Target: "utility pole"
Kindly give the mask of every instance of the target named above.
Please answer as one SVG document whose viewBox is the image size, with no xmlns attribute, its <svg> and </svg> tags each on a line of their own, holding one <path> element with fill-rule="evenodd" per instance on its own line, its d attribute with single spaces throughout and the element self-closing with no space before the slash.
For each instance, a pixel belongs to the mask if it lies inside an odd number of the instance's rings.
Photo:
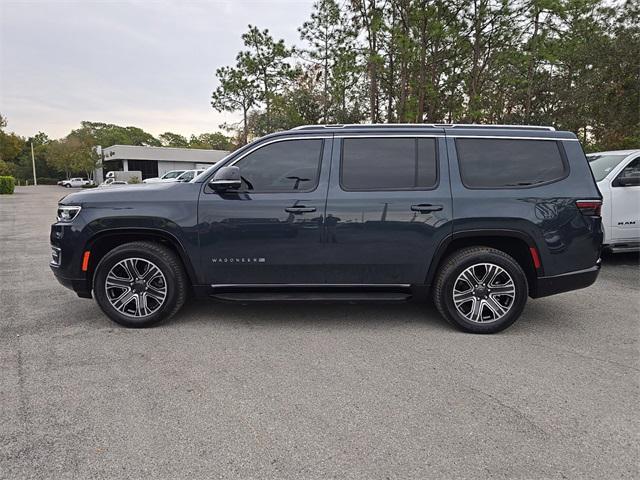
<svg viewBox="0 0 640 480">
<path fill-rule="evenodd" d="M 37 182 L 36 171 L 34 153 L 33 142 L 31 142 L 31 148 L 32 164 L 33 172 L 34 186 L 37 186 Z"/>
</svg>

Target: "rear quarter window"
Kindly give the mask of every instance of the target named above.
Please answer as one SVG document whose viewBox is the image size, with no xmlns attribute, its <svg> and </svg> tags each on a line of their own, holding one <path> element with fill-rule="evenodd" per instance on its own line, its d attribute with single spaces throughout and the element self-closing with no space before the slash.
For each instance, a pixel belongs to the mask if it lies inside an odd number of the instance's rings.
<svg viewBox="0 0 640 480">
<path fill-rule="evenodd" d="M 514 188 L 531 186 L 550 182 L 564 178 L 568 174 L 568 169 L 557 141 L 549 140 L 526 140 L 504 139 L 474 138 L 457 138 L 455 142 L 462 180 L 465 186 L 471 188 Z"/>
</svg>

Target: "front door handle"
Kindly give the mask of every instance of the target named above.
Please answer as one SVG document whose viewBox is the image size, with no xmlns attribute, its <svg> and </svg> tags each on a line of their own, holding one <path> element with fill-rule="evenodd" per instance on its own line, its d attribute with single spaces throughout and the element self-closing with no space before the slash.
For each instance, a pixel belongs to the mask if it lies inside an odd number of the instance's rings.
<svg viewBox="0 0 640 480">
<path fill-rule="evenodd" d="M 315 212 L 316 208 L 315 207 L 296 206 L 292 207 L 285 208 L 285 212 L 294 214 L 307 213 Z"/>
<path fill-rule="evenodd" d="M 418 205 L 412 205 L 411 208 L 412 211 L 422 213 L 426 213 L 444 210 L 442 205 L 420 204 Z"/>
</svg>

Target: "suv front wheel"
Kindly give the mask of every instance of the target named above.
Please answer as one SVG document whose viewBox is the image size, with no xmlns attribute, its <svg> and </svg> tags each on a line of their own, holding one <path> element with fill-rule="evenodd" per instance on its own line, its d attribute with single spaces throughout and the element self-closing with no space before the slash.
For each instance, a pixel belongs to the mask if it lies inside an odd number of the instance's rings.
<svg viewBox="0 0 640 480">
<path fill-rule="evenodd" d="M 528 294 L 528 287 L 526 275 L 518 263 L 510 256 L 502 251 L 487 247 L 469 247 L 456 252 L 445 260 L 438 273 L 433 291 L 434 303 L 441 314 L 451 323 L 466 332 L 479 333 L 494 333 L 505 329 L 517 320 L 525 306 Z"/>
<path fill-rule="evenodd" d="M 187 280 L 181 261 L 174 252 L 161 244 L 141 241 L 124 244 L 112 250 L 103 257 L 97 267 L 94 278 L 94 294 L 97 302 L 103 311 L 114 321 L 128 327 L 148 327 L 173 316 L 184 304 L 187 293 Z"/>
</svg>

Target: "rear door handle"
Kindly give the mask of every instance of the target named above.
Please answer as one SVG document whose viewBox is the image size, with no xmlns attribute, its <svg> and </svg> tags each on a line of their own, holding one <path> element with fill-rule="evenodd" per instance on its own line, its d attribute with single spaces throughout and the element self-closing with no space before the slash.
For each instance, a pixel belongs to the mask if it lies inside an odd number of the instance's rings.
<svg viewBox="0 0 640 480">
<path fill-rule="evenodd" d="M 294 214 L 307 213 L 315 212 L 316 208 L 315 207 L 296 206 L 292 207 L 285 208 L 285 212 Z"/>
<path fill-rule="evenodd" d="M 442 205 L 420 204 L 418 205 L 412 205 L 411 208 L 412 211 L 422 213 L 426 213 L 444 210 Z"/>
</svg>

